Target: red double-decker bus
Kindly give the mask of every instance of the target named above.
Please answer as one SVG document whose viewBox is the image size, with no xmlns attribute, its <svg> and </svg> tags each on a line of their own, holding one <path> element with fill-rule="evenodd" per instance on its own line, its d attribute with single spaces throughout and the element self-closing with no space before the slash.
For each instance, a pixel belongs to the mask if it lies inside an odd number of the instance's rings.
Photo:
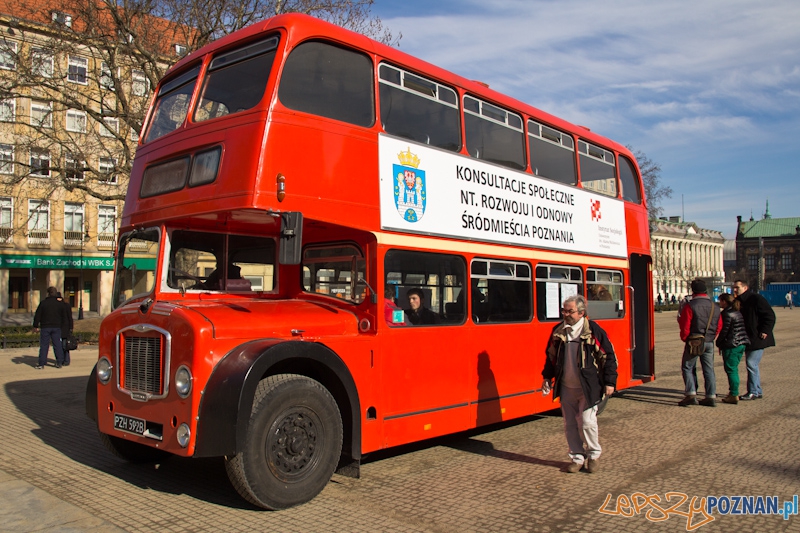
<svg viewBox="0 0 800 533">
<path fill-rule="evenodd" d="M 557 407 L 540 392 L 545 345 L 565 297 L 579 293 L 588 299 L 588 314 L 606 329 L 619 359 L 619 389 L 653 380 L 653 327 L 648 218 L 640 175 L 633 154 L 617 143 L 365 37 L 306 16 L 284 14 L 221 39 L 183 59 L 160 81 L 144 126 L 128 190 L 117 254 L 113 312 L 102 322 L 98 360 L 87 387 L 87 410 L 110 449 L 126 460 L 147 460 L 170 454 L 188 457 L 224 457 L 229 477 L 241 496 L 259 507 L 279 509 L 305 502 L 320 492 L 335 471 L 357 477 L 361 458 L 369 452 L 529 415 Z"/>
</svg>

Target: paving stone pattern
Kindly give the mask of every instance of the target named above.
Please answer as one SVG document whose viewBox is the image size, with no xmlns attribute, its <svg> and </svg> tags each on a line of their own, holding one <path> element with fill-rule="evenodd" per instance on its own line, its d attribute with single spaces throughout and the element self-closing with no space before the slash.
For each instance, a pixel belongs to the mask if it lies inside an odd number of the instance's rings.
<svg viewBox="0 0 800 533">
<path fill-rule="evenodd" d="M 776 309 L 778 347 L 767 350 L 761 365 L 765 399 L 732 405 L 677 407 L 683 386 L 679 369 L 681 349 L 675 312 L 656 313 L 656 382 L 618 393 L 600 417 L 600 439 L 604 449 L 598 473 L 564 473 L 568 458 L 560 413 L 556 411 L 485 431 L 453 436 L 374 455 L 363 464 L 361 480 L 336 476 L 314 501 L 283 512 L 264 512 L 243 501 L 230 486 L 221 459 L 171 459 L 155 466 L 124 463 L 105 450 L 84 411 L 83 398 L 88 375 L 97 356 L 97 348 L 83 347 L 73 353 L 71 367 L 34 370 L 36 349 L 0 350 L 0 436 L 0 531 L 69 531 L 196 532 L 201 531 L 366 532 L 669 531 L 688 531 L 704 519 L 698 512 L 691 520 L 674 512 L 660 522 L 652 521 L 664 516 L 645 506 L 636 513 L 623 503 L 637 493 L 658 498 L 665 509 L 667 492 L 696 496 L 777 496 L 781 505 L 800 492 L 800 393 L 800 357 L 796 333 L 800 328 L 800 310 Z M 694 530 L 705 532 L 800 531 L 800 517 L 713 515 L 714 520 Z M 720 356 L 716 356 L 717 391 L 723 397 L 728 388 Z M 744 361 L 739 369 L 745 386 Z M 678 510 L 687 514 L 689 501 Z M 618 511 L 634 515 L 609 514 Z"/>
</svg>

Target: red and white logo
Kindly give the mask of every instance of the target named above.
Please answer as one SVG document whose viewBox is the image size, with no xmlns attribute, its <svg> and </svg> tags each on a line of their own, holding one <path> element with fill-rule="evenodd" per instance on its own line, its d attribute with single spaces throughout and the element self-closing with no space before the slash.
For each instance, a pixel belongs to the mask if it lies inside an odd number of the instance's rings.
<svg viewBox="0 0 800 533">
<path fill-rule="evenodd" d="M 591 217 L 592 221 L 600 221 L 601 217 L 600 202 L 599 200 L 591 200 Z"/>
</svg>

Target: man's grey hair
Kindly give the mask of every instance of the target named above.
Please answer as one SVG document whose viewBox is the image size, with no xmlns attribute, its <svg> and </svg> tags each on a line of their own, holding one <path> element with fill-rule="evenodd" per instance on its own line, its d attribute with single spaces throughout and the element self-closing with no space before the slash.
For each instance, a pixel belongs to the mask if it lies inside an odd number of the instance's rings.
<svg viewBox="0 0 800 533">
<path fill-rule="evenodd" d="M 564 305 L 568 302 L 572 302 L 575 304 L 577 311 L 581 312 L 585 314 L 586 310 L 586 299 L 581 295 L 574 295 L 569 297 L 564 300 Z"/>
</svg>

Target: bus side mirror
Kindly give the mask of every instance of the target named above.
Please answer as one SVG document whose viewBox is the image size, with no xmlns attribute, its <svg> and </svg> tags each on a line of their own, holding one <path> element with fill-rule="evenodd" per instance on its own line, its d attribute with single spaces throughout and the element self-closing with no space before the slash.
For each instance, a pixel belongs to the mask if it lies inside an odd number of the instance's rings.
<svg viewBox="0 0 800 533">
<path fill-rule="evenodd" d="M 289 265 L 296 265 L 301 263 L 302 255 L 302 235 L 303 215 L 299 212 L 285 212 L 281 214 L 281 227 L 279 247 L 279 263 Z"/>
</svg>

